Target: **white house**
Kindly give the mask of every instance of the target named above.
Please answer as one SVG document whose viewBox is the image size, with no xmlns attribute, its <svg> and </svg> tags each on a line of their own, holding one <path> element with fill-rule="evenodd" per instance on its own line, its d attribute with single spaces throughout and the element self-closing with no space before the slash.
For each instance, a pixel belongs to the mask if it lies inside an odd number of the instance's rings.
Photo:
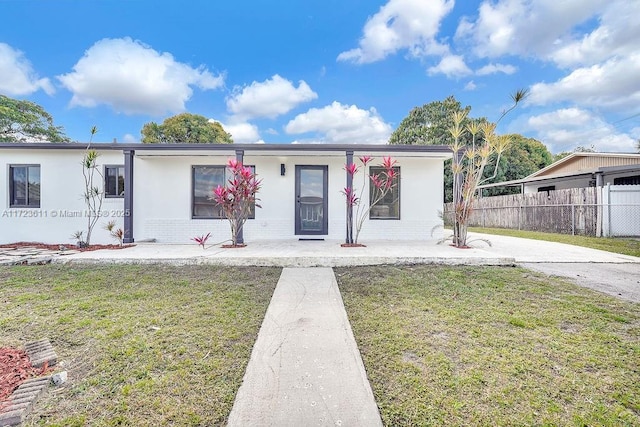
<svg viewBox="0 0 640 427">
<path fill-rule="evenodd" d="M 375 206 L 367 217 L 359 241 L 385 239 L 428 240 L 441 238 L 441 216 L 443 195 L 443 162 L 452 155 L 447 146 L 284 144 L 95 144 L 91 145 L 99 154 L 98 162 L 103 176 L 99 185 L 105 190 L 101 216 L 90 243 L 114 243 L 104 225 L 112 219 L 125 231 L 125 243 L 152 240 L 163 243 L 190 243 L 193 237 L 211 233 L 213 242 L 230 239 L 230 227 L 210 198 L 213 187 L 225 182 L 226 164 L 229 159 L 236 159 L 253 168 L 263 184 L 259 196 L 261 206 L 243 228 L 244 241 L 290 239 L 345 239 L 347 206 L 342 190 L 348 185 L 345 164 L 352 162 L 359 164 L 359 156 L 372 155 L 375 160 L 356 176 L 353 185 L 365 207 L 369 202 L 369 186 L 363 172 L 372 173 L 385 155 L 396 159 L 400 177 L 393 195 Z M 87 228 L 87 214 L 83 195 L 85 190 L 81 162 L 87 146 L 83 144 L 19 143 L 0 143 L 0 166 L 3 170 L 0 188 L 0 243 L 23 241 L 50 243 L 72 243 L 71 235 Z"/>
</svg>

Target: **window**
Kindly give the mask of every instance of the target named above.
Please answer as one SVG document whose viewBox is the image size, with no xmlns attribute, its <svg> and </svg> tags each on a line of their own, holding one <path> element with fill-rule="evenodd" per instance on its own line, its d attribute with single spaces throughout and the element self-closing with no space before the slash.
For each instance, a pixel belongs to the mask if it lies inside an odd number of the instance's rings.
<svg viewBox="0 0 640 427">
<path fill-rule="evenodd" d="M 41 183 L 40 165 L 10 165 L 9 170 L 9 181 L 10 207 L 19 207 L 40 208 Z"/>
<path fill-rule="evenodd" d="M 369 219 L 391 219 L 400 220 L 400 180 L 399 182 L 400 171 L 400 167 L 393 167 L 396 174 L 393 180 L 393 185 L 390 191 L 387 192 L 384 197 L 372 206 L 369 215 Z M 375 186 L 370 183 L 370 192 L 369 197 L 370 203 L 375 202 L 376 194 L 379 194 Z M 384 174 L 384 168 L 380 167 L 370 167 L 369 172 L 371 176 Z"/>
<path fill-rule="evenodd" d="M 203 219 L 226 219 L 221 209 L 212 198 L 214 189 L 218 186 L 224 186 L 228 178 L 228 173 L 225 166 L 192 166 L 192 218 Z M 249 219 L 255 219 L 255 204 L 250 211 Z M 255 166 L 248 166 L 255 174 Z"/>
<path fill-rule="evenodd" d="M 105 166 L 105 191 L 105 197 L 109 198 L 120 197 L 124 197 L 124 166 L 119 165 L 117 166 Z"/>
<path fill-rule="evenodd" d="M 636 176 L 632 176 L 617 178 L 614 179 L 614 185 L 640 185 L 640 175 L 634 175 Z"/>
<path fill-rule="evenodd" d="M 556 190 L 555 185 L 551 185 L 553 186 L 547 186 L 539 187 L 537 191 L 540 192 L 545 192 L 554 191 Z"/>
</svg>

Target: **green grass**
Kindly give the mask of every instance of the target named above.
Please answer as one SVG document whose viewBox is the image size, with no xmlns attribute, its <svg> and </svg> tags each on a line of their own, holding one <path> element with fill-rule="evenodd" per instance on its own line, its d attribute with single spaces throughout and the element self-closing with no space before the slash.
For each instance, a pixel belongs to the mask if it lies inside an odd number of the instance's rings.
<svg viewBox="0 0 640 427">
<path fill-rule="evenodd" d="M 562 243 L 591 248 L 616 253 L 640 257 L 640 239 L 592 237 L 587 236 L 571 235 L 541 232 L 519 230 L 495 228 L 488 228 L 472 227 L 468 229 L 473 232 L 498 235 L 517 237 Z"/>
<path fill-rule="evenodd" d="M 640 305 L 617 300 L 557 279 L 548 278 L 519 268 L 479 267 L 456 268 L 433 266 L 399 267 L 386 266 L 335 269 L 345 304 L 384 423 L 389 426 L 492 425 L 561 425 L 640 426 Z"/>
<path fill-rule="evenodd" d="M 102 266 L 80 267 L 47 265 L 47 266 L 0 267 L 0 346 L 22 346 L 25 342 L 48 337 L 69 375 L 69 383 L 40 399 L 26 425 L 74 426 L 89 425 L 95 426 L 220 425 L 226 421 L 242 379 L 253 345 L 280 272 L 277 268 L 227 268 L 204 266 L 173 267 L 167 266 Z"/>
</svg>

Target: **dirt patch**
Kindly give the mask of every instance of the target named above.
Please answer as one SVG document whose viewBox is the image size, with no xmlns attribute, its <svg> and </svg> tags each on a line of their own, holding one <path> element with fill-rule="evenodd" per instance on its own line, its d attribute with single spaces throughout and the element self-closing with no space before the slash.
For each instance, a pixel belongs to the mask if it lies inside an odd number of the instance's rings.
<svg viewBox="0 0 640 427">
<path fill-rule="evenodd" d="M 43 249 L 55 251 L 66 250 L 72 250 L 85 252 L 86 251 L 93 251 L 103 249 L 123 249 L 134 246 L 134 244 L 127 244 L 122 246 L 113 244 L 103 245 L 90 245 L 86 247 L 80 247 L 76 245 L 60 244 L 47 244 L 36 242 L 15 242 L 17 243 L 3 244 L 0 245 L 0 249 L 19 248 L 30 248 Z"/>
</svg>

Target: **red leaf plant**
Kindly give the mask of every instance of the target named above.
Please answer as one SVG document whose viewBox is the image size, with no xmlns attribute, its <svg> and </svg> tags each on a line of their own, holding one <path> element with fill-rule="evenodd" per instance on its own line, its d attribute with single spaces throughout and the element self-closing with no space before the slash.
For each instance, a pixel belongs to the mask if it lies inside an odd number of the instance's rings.
<svg viewBox="0 0 640 427">
<path fill-rule="evenodd" d="M 211 235 L 211 233 L 207 233 L 207 235 L 197 236 L 190 239 L 194 241 L 199 245 L 204 249 L 205 249 L 205 245 L 207 241 Z"/>
<path fill-rule="evenodd" d="M 372 208 L 384 198 L 396 185 L 399 175 L 395 168 L 397 161 L 389 157 L 384 157 L 379 166 L 384 169 L 381 173 L 370 175 L 365 173 L 359 195 L 364 193 L 368 177 L 372 191 L 368 206 L 361 204 L 361 199 L 353 188 L 353 186 L 344 188 L 341 192 L 345 195 L 347 207 L 347 245 L 359 245 L 358 240 L 362 227 Z M 354 163 L 345 165 L 345 169 L 352 179 L 352 183 L 360 168 Z M 362 156 L 358 158 L 362 165 L 366 171 L 366 166 L 374 160 L 371 156 Z M 354 235 L 354 218 L 355 220 L 355 238 Z"/>
<path fill-rule="evenodd" d="M 214 189 L 212 198 L 221 208 L 231 227 L 232 246 L 236 247 L 240 245 L 238 241 L 240 232 L 243 226 L 250 214 L 253 206 L 262 207 L 255 202 L 258 200 L 255 195 L 259 192 L 261 185 L 261 180 L 258 180 L 250 168 L 243 166 L 241 162 L 231 158 L 226 165 L 231 175 L 225 186 L 218 186 Z"/>
</svg>

